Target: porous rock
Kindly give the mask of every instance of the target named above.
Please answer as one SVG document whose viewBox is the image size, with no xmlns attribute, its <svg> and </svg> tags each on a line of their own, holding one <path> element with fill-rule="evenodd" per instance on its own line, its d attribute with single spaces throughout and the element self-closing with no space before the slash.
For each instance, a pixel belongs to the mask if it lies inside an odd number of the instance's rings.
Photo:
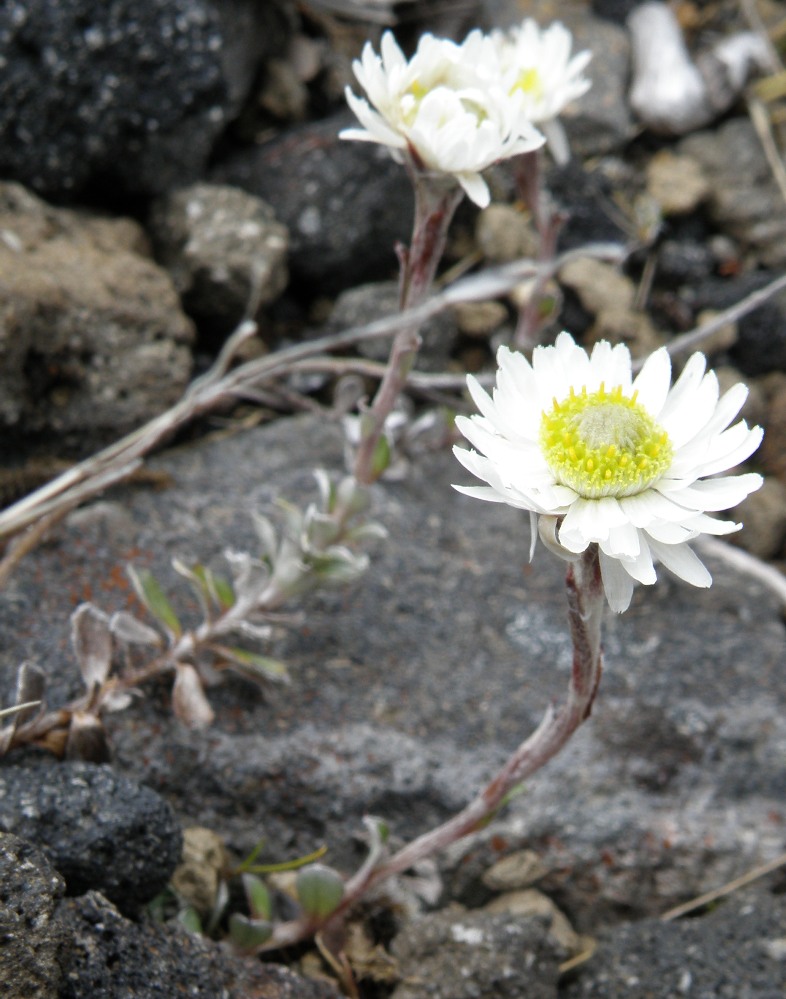
<svg viewBox="0 0 786 999">
<path fill-rule="evenodd" d="M 769 372 L 786 370 L 786 298 L 782 295 L 772 297 L 737 321 L 738 336 L 729 353 L 732 361 L 742 374 L 748 377 L 763 375 Z M 697 313 L 707 309 L 718 311 L 728 309 L 747 296 L 761 289 L 775 279 L 777 275 L 771 271 L 756 270 L 745 273 L 732 282 L 719 277 L 709 277 L 703 281 L 685 287 L 682 295 Z"/>
<path fill-rule="evenodd" d="M 708 209 L 716 225 L 739 241 L 746 248 L 751 248 L 762 263 L 768 267 L 781 268 L 786 260 L 786 208 L 753 125 L 749 119 L 737 117 L 726 122 L 717 129 L 699 132 L 680 141 L 678 150 L 699 162 L 709 186 Z"/>
<path fill-rule="evenodd" d="M 269 141 L 233 154 L 211 174 L 214 180 L 237 185 L 275 206 L 276 215 L 290 232 L 290 267 L 293 283 L 310 296 L 336 292 L 362 282 L 389 277 L 398 270 L 394 250 L 397 241 L 409 242 L 413 205 L 411 185 L 402 166 L 394 162 L 386 148 L 370 143 L 339 140 L 340 130 L 353 124 L 354 119 L 343 114 L 291 129 Z"/>
<path fill-rule="evenodd" d="M 236 187 L 199 183 L 166 195 L 156 203 L 151 215 L 150 226 L 158 258 L 170 274 L 186 310 L 198 322 L 227 333 L 247 314 L 275 300 L 285 287 L 288 279 L 287 264 L 288 234 L 286 228 L 277 221 L 272 206 Z"/>
<path fill-rule="evenodd" d="M 596 952 L 559 994 L 567 999 L 581 999 L 601 996 L 605 999 L 673 999 L 677 996 L 692 996 L 716 999 L 773 999 L 786 991 L 786 941 L 783 936 L 786 923 L 786 904 L 784 897 L 760 889 L 734 893 L 717 905 L 717 909 L 702 917 L 669 922 L 652 919 L 617 927 L 604 933 Z"/>
<path fill-rule="evenodd" d="M 100 0 L 8 0 L 0 13 L 0 54 L 4 71 L 0 83 L 0 173 L 50 197 L 86 195 L 115 200 L 120 192 L 147 196 L 200 177 L 215 140 L 243 103 L 260 59 L 280 45 L 289 19 L 285 2 L 258 4 L 248 0 L 215 3 L 210 0 L 121 0 L 108 4 Z"/>
<path fill-rule="evenodd" d="M 234 956 L 221 950 L 208 940 L 177 927 L 165 927 L 127 921 L 101 894 L 91 892 L 79 898 L 67 900 L 60 909 L 69 934 L 59 954 L 63 973 L 63 987 L 58 999 L 114 999 L 121 995 L 137 999 L 178 999 L 185 995 L 197 999 L 251 999 L 338 999 L 338 992 L 325 982 L 309 982 L 281 966 Z"/>
<path fill-rule="evenodd" d="M 531 918 L 514 917 L 508 913 L 469 912 L 451 908 L 425 916 L 409 924 L 393 941 L 392 951 L 398 962 L 402 981 L 393 992 L 393 999 L 475 999 L 479 997 L 501 999 L 557 999 L 558 962 L 564 953 L 548 934 L 548 917 L 537 915 Z"/>
<path fill-rule="evenodd" d="M 106 442 L 157 414 L 180 397 L 190 375 L 193 326 L 182 310 L 169 276 L 150 259 L 142 229 L 131 219 L 97 216 L 49 206 L 16 183 L 0 184 L 0 420 L 6 433 L 22 437 L 39 433 L 57 434 L 62 443 L 77 442 L 81 450 Z"/>
<path fill-rule="evenodd" d="M 57 916 L 57 904 L 64 891 L 64 883 L 42 852 L 25 840 L 13 835 L 0 833 L 0 972 L 4 999 L 59 999 L 60 970 L 56 958 L 64 936 L 64 930 Z"/>
<path fill-rule="evenodd" d="M 110 767 L 84 763 L 44 764 L 32 766 L 5 766 L 0 773 L 0 829 L 25 838 L 42 850 L 65 881 L 69 895 L 79 895 L 91 889 L 99 890 L 126 912 L 134 913 L 164 888 L 179 859 L 181 847 L 181 833 L 170 806 L 152 790 L 114 773 Z"/>
</svg>

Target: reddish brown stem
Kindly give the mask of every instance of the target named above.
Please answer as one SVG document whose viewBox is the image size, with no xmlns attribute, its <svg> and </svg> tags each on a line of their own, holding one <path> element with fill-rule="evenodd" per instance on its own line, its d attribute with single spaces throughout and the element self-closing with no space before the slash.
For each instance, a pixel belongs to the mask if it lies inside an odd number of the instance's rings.
<svg viewBox="0 0 786 999">
<path fill-rule="evenodd" d="M 549 708 L 538 727 L 513 753 L 498 773 L 464 809 L 446 822 L 412 841 L 386 860 L 372 866 L 364 866 L 347 882 L 340 906 L 330 916 L 331 921 L 344 914 L 365 892 L 378 883 L 411 867 L 418 862 L 478 829 L 494 815 L 514 788 L 542 767 L 562 749 L 576 730 L 589 716 L 598 687 L 602 668 L 601 625 L 604 602 L 597 547 L 593 545 L 569 568 L 566 581 L 571 635 L 573 642 L 573 661 L 567 695 L 562 705 Z M 275 949 L 298 942 L 313 933 L 313 921 L 304 919 L 280 924 L 262 949 Z"/>
<path fill-rule="evenodd" d="M 399 305 L 402 310 L 418 306 L 427 296 L 443 253 L 450 223 L 462 196 L 461 187 L 443 178 L 420 172 L 413 167 L 410 171 L 415 189 L 415 217 L 411 247 L 399 249 L 400 264 Z M 420 346 L 419 327 L 413 326 L 400 330 L 395 336 L 384 375 L 370 409 L 361 418 L 361 438 L 355 460 L 354 475 L 361 484 L 370 484 L 380 473 L 375 467 L 375 453 L 387 419 L 404 387 Z"/>
</svg>

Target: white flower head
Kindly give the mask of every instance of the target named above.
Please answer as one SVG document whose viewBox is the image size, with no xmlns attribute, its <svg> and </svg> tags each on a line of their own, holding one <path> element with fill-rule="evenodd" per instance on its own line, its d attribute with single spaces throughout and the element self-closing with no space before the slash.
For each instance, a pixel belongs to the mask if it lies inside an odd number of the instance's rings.
<svg viewBox="0 0 786 999">
<path fill-rule="evenodd" d="M 343 129 L 339 137 L 385 144 L 397 160 L 410 159 L 418 168 L 452 175 L 475 203 L 482 207 L 488 204 L 490 194 L 480 172 L 500 160 L 539 148 L 545 140 L 524 113 L 524 97 L 522 91 L 505 91 L 499 71 L 498 49 L 490 37 L 474 30 L 461 45 L 426 34 L 420 40 L 416 53 L 408 61 L 390 32 L 383 34 L 379 56 L 367 42 L 360 58 L 353 63 L 354 74 L 368 98 L 357 97 L 348 86 L 346 100 L 364 128 Z"/>
<path fill-rule="evenodd" d="M 505 33 L 498 31 L 491 36 L 498 49 L 500 68 L 508 92 L 518 92 L 522 95 L 524 112 L 531 121 L 541 127 L 558 162 L 565 162 L 568 157 L 567 141 L 557 117 L 567 105 L 584 94 L 591 86 L 591 80 L 583 74 L 592 54 L 587 49 L 571 55 L 572 39 L 570 31 L 558 21 L 542 30 L 534 20 L 528 18 L 520 25 Z"/>
<path fill-rule="evenodd" d="M 747 459 L 761 442 L 762 430 L 740 421 L 730 426 L 746 399 L 747 388 L 739 383 L 719 398 L 718 380 L 700 353 L 693 355 L 672 387 L 670 358 L 664 347 L 650 356 L 634 380 L 628 347 L 600 341 L 589 355 L 564 331 L 553 346 L 535 348 L 531 365 L 523 355 L 500 347 L 495 389 L 490 397 L 470 375 L 467 386 L 481 415 L 457 418 L 457 427 L 477 450 L 455 449 L 457 459 L 488 486 L 455 487 L 468 495 L 529 510 L 533 523 L 540 519 L 541 537 L 569 558 L 597 544 L 605 592 L 611 608 L 619 613 L 629 606 L 635 582 L 651 585 L 656 580 L 654 563 L 658 561 L 680 578 L 700 588 L 711 585 L 711 576 L 687 543 L 701 534 L 724 535 L 742 527 L 707 515 L 735 506 L 763 483 L 756 473 L 715 477 Z"/>
</svg>

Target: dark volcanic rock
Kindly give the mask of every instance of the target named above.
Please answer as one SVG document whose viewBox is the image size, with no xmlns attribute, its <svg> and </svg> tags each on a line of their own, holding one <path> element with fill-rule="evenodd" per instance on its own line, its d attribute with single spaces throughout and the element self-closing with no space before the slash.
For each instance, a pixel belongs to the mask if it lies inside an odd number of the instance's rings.
<svg viewBox="0 0 786 999">
<path fill-rule="evenodd" d="M 738 320 L 739 335 L 729 354 L 735 365 L 747 377 L 786 370 L 786 299 L 782 296 L 770 300 Z M 764 287 L 777 277 L 776 273 L 768 271 L 752 271 L 731 282 L 718 278 L 710 278 L 686 290 L 686 298 L 697 312 L 706 309 L 721 310 L 729 308 L 750 294 Z"/>
<path fill-rule="evenodd" d="M 280 44 L 284 19 L 282 3 L 255 4 L 250 0 L 215 3 L 205 0 L 117 0 L 111 4 L 100 0 L 8 0 L 0 13 L 0 54 L 4 71 L 0 80 L 0 173 L 49 196 L 101 196 L 114 199 L 120 192 L 147 195 L 200 177 L 214 142 L 245 97 L 258 62 L 268 47 Z"/>
<path fill-rule="evenodd" d="M 64 890 L 63 880 L 40 851 L 16 836 L 0 833 L 0 979 L 4 999 L 59 999 L 60 970 L 56 958 L 64 937 L 64 930 L 56 915 L 57 902 Z M 4 802 L 0 801 L 0 812 L 4 807 Z"/>
<path fill-rule="evenodd" d="M 338 994 L 329 984 L 308 981 L 280 966 L 225 954 L 209 941 L 178 928 L 138 925 L 125 919 L 99 894 L 91 892 L 81 898 L 67 901 L 62 907 L 61 916 L 70 934 L 60 953 L 64 983 L 58 999 L 180 999 L 184 996 L 201 999 L 338 999 Z"/>
<path fill-rule="evenodd" d="M 170 806 L 154 792 L 114 773 L 110 767 L 79 763 L 65 763 L 61 765 L 7 766 L 0 770 L 0 829 L 20 836 L 42 849 L 66 882 L 68 894 L 77 895 L 92 889 L 99 890 L 126 912 L 133 913 L 163 889 L 180 858 L 181 835 Z"/>
<path fill-rule="evenodd" d="M 238 151 L 213 173 L 213 179 L 242 187 L 273 205 L 277 217 L 290 231 L 290 266 L 293 282 L 308 294 L 333 293 L 363 281 L 389 277 L 396 273 L 395 242 L 410 240 L 413 199 L 410 183 L 403 168 L 395 163 L 385 148 L 371 143 L 340 140 L 337 134 L 356 120 L 343 114 L 316 123 L 293 128 L 271 141 L 249 149 Z"/>
<path fill-rule="evenodd" d="M 565 986 L 560 995 L 566 999 L 601 996 L 605 999 L 673 999 L 677 996 L 690 996 L 696 999 L 771 999 L 786 994 L 786 971 L 784 929 L 786 925 L 786 901 L 783 896 L 751 890 L 733 894 L 708 915 L 674 922 L 651 920 L 619 927 L 603 935 L 598 949 L 590 961 L 579 970 L 576 980 Z"/>
</svg>

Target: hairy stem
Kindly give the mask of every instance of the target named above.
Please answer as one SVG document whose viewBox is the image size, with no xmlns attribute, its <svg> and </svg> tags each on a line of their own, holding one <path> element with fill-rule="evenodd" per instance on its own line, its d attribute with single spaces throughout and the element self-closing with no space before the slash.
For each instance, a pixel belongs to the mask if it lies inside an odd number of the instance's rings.
<svg viewBox="0 0 786 999">
<path fill-rule="evenodd" d="M 537 728 L 511 755 L 501 769 L 465 808 L 443 824 L 413 840 L 387 859 L 373 866 L 364 865 L 346 884 L 341 904 L 328 918 L 335 920 L 353 906 L 365 892 L 380 882 L 411 867 L 418 862 L 482 827 L 504 803 L 507 796 L 515 787 L 542 767 L 562 749 L 579 726 L 589 717 L 600 679 L 602 667 L 601 628 L 604 600 L 597 547 L 593 544 L 577 562 L 569 567 L 566 582 L 570 628 L 573 645 L 573 660 L 567 693 L 562 705 L 549 707 Z M 275 949 L 298 942 L 314 932 L 313 920 L 306 918 L 279 924 L 262 950 Z"/>
<path fill-rule="evenodd" d="M 445 180 L 420 172 L 414 168 L 410 171 L 415 189 L 415 217 L 411 247 L 398 250 L 401 266 L 399 289 L 399 306 L 402 311 L 418 306 L 426 299 L 443 253 L 450 223 L 462 196 L 461 188 L 455 185 L 446 186 Z M 361 484 L 371 484 L 380 472 L 375 466 L 375 453 L 387 419 L 407 381 L 420 345 L 419 325 L 411 325 L 399 330 L 394 338 L 385 372 L 370 409 L 361 418 L 361 437 L 355 460 L 354 475 Z"/>
</svg>

